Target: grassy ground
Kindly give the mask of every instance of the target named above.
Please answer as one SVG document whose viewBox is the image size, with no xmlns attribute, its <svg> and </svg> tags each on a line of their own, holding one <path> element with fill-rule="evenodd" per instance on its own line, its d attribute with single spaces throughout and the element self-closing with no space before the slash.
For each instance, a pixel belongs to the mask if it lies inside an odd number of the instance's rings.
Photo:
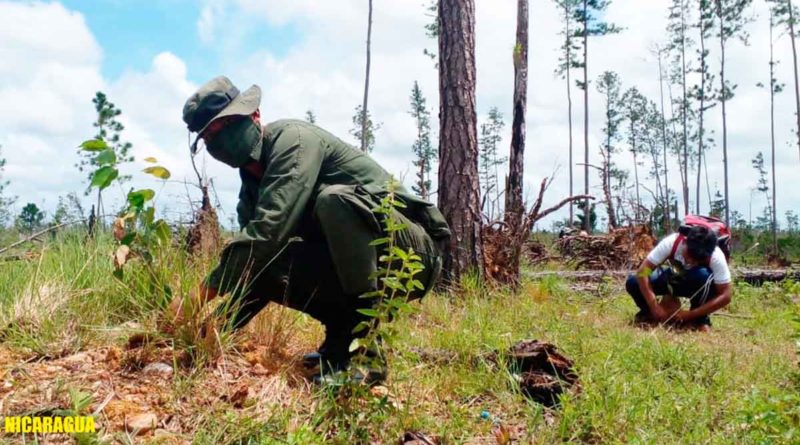
<svg viewBox="0 0 800 445">
<path fill-rule="evenodd" d="M 148 272 L 134 266 L 121 282 L 111 276 L 110 241 L 89 242 L 70 236 L 48 243 L 34 259 L 0 263 L 0 329 L 4 326 L 0 346 L 0 414 L 11 415 L 67 409 L 96 414 L 101 432 L 82 441 L 100 440 L 111 443 L 396 443 L 405 431 L 420 431 L 445 443 L 504 443 L 498 432 L 507 432 L 515 443 L 800 443 L 800 403 L 797 360 L 792 327 L 792 310 L 800 301 L 800 286 L 787 283 L 756 288 L 737 284 L 733 304 L 714 320 L 714 331 L 707 334 L 635 327 L 629 324 L 635 309 L 618 284 L 608 282 L 592 292 L 571 289 L 570 283 L 555 278 L 525 283 L 518 296 L 501 290 L 487 290 L 467 279 L 461 296 L 432 295 L 415 305 L 419 311 L 398 321 L 400 335 L 390 356 L 391 376 L 386 388 L 348 398 L 309 384 L 294 361 L 302 352 L 313 349 L 322 337 L 319 325 L 296 312 L 273 307 L 260 316 L 245 333 L 209 345 L 192 336 L 158 339 L 144 346 L 129 347 L 129 337 L 153 332 L 159 305 L 199 280 L 208 261 L 193 264 L 174 250 L 164 255 L 162 269 Z M 546 409 L 521 395 L 511 375 L 484 358 L 494 350 L 505 349 L 520 339 L 538 339 L 556 344 L 562 353 L 574 360 L 581 387 L 563 398 L 560 409 Z M 135 437 L 125 426 L 126 420 L 142 411 L 157 415 L 159 430 Z M 146 374 L 142 368 L 153 362 L 165 362 L 176 369 L 172 375 Z M 22 441 L 19 436 L 0 436 L 8 444 Z M 77 438 L 49 438 L 70 443 Z"/>
</svg>

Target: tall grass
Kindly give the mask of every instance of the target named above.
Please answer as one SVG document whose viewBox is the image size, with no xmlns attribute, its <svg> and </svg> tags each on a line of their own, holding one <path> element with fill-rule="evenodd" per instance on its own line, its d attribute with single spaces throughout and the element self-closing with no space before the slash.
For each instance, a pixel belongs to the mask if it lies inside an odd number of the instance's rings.
<svg viewBox="0 0 800 445">
<path fill-rule="evenodd" d="M 391 394 L 354 400 L 348 407 L 332 402 L 337 395 L 305 384 L 281 385 L 255 408 L 236 409 L 223 402 L 210 406 L 183 405 L 182 415 L 195 415 L 191 430 L 182 432 L 197 443 L 396 443 L 405 430 L 422 431 L 450 443 L 494 443 L 494 432 L 501 425 L 522 443 L 759 443 L 792 444 L 800 442 L 796 373 L 798 360 L 792 323 L 799 296 L 797 284 L 768 285 L 758 288 L 736 283 L 733 303 L 725 309 L 726 316 L 713 316 L 714 330 L 708 334 L 674 331 L 662 328 L 642 330 L 630 324 L 636 310 L 619 283 L 608 283 L 607 291 L 587 293 L 572 290 L 570 283 L 553 277 L 524 283 L 519 294 L 483 286 L 473 275 L 464 278 L 459 295 L 431 295 L 420 301 L 420 311 L 395 321 L 399 335 L 389 356 Z M 211 267 L 210 260 L 192 261 L 178 247 L 165 251 L 158 270 L 145 270 L 141 264 L 130 264 L 121 280 L 112 276 L 112 239 L 104 235 L 90 241 L 78 232 L 65 232 L 38 247 L 40 255 L 30 260 L 0 262 L 1 346 L 42 358 L 56 357 L 85 348 L 119 342 L 120 326 L 136 322 L 137 328 L 152 335 L 166 299 L 192 289 Z M 485 358 L 491 352 L 504 349 L 520 339 L 537 339 L 554 343 L 575 362 L 581 390 L 563 397 L 560 410 L 549 410 L 525 399 L 509 376 Z M 282 308 L 269 308 L 243 335 L 223 340 L 223 353 L 233 354 L 249 338 L 272 342 L 271 350 L 284 352 L 260 358 L 281 378 L 298 380 L 288 351 L 316 343 L 321 327 L 304 316 Z M 195 373 L 206 363 L 201 360 L 190 368 L 177 370 L 171 389 L 177 402 L 197 392 L 205 376 Z M 182 345 L 173 337 L 177 349 L 203 348 L 197 339 L 189 338 Z"/>
</svg>

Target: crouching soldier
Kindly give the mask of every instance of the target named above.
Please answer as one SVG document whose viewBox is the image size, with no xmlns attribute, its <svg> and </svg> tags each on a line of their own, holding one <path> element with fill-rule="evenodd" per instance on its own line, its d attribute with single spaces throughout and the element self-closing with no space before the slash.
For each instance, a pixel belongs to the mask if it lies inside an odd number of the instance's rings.
<svg viewBox="0 0 800 445">
<path fill-rule="evenodd" d="M 350 345 L 355 336 L 367 335 L 365 331 L 353 332 L 354 327 L 366 319 L 358 310 L 373 307 L 376 301 L 361 296 L 378 288 L 372 273 L 377 270 L 381 247 L 370 246 L 373 240 L 386 236 L 381 215 L 373 211 L 385 196 L 391 176 L 369 156 L 317 126 L 298 120 L 281 120 L 261 126 L 260 119 L 261 90 L 255 85 L 241 93 L 226 77 L 217 77 L 204 85 L 186 101 L 182 116 L 190 131 L 199 135 L 190 148 L 194 155 L 200 139 L 212 157 L 238 170 L 241 181 L 237 211 L 241 231 L 223 251 L 219 263 L 192 297 L 201 304 L 219 295 L 230 294 L 234 310 L 226 315 L 233 330 L 243 327 L 271 301 L 307 313 L 325 326 L 325 339 L 317 351 L 303 357 L 307 365 L 322 364 L 316 380 L 347 369 L 351 359 Z M 396 198 L 406 206 L 394 211 L 393 218 L 407 227 L 395 235 L 398 247 L 412 250 L 421 257 L 425 269 L 415 276 L 425 287 L 411 294 L 411 298 L 420 298 L 431 289 L 440 274 L 442 261 L 441 244 L 451 235 L 443 217 L 435 206 L 417 198 L 400 187 L 395 190 Z M 180 322 L 182 298 L 171 303 L 172 314 Z M 383 379 L 385 368 L 362 378 Z"/>
<path fill-rule="evenodd" d="M 710 314 L 729 304 L 732 293 L 732 282 L 726 254 L 720 246 L 727 247 L 729 233 L 719 220 L 707 217 L 687 216 L 687 223 L 681 226 L 678 233 L 667 236 L 652 250 L 636 272 L 627 279 L 626 288 L 639 309 L 634 320 L 639 323 L 660 323 L 669 322 L 707 331 L 711 328 Z M 690 310 L 683 310 L 680 298 L 687 298 L 690 302 Z M 670 267 L 661 267 L 667 261 Z M 659 302 L 656 295 L 663 296 Z M 718 240 L 717 232 L 721 234 Z"/>
</svg>

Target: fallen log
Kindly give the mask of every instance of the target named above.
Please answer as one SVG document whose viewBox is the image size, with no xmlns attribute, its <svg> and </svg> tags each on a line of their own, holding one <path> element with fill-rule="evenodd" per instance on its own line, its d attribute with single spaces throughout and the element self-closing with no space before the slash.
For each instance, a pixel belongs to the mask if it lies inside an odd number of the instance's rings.
<svg viewBox="0 0 800 445">
<path fill-rule="evenodd" d="M 800 281 L 800 270 L 784 269 L 733 269 L 732 274 L 735 281 L 740 281 L 755 285 L 759 285 L 765 282 L 778 282 L 786 280 Z M 625 270 L 588 270 L 584 271 L 549 271 L 525 272 L 524 274 L 527 278 L 536 279 L 554 275 L 559 277 L 576 281 L 600 281 L 605 277 L 609 277 L 619 279 L 625 279 L 633 271 Z"/>
</svg>

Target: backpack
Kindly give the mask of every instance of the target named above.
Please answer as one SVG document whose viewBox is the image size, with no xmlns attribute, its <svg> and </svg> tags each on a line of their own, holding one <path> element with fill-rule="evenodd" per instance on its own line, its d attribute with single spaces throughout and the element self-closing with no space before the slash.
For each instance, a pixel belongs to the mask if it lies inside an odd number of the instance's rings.
<svg viewBox="0 0 800 445">
<path fill-rule="evenodd" d="M 725 256 L 726 261 L 730 262 L 730 254 L 731 232 L 722 220 L 714 217 L 695 215 L 685 215 L 683 224 L 678 229 L 679 234 L 674 243 L 669 257 L 672 261 L 680 243 L 686 239 L 686 236 L 691 227 L 696 226 L 706 227 L 717 235 L 717 245 Z"/>
</svg>

